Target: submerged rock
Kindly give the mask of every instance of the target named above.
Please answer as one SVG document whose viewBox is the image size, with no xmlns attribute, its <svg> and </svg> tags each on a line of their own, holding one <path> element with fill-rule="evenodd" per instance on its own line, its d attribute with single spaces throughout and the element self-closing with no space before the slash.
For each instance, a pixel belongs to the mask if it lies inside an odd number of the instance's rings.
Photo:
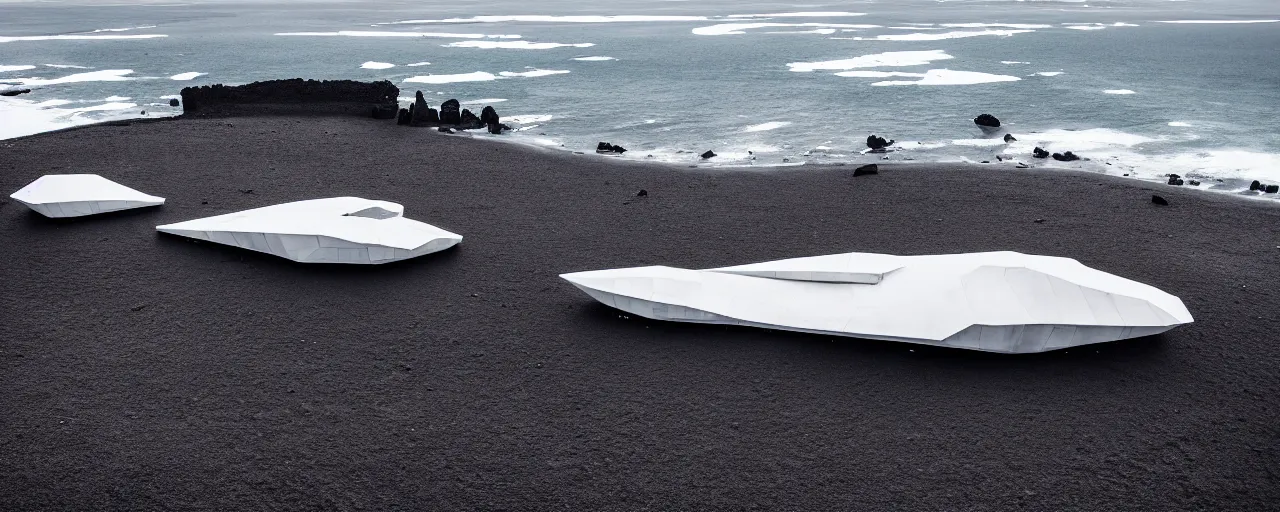
<svg viewBox="0 0 1280 512">
<path fill-rule="evenodd" d="M 1168 206 L 1169 204 L 1167 200 L 1162 197 L 1157 195 L 1153 195 L 1151 199 L 1151 203 L 1162 206 Z"/>
<path fill-rule="evenodd" d="M 21 94 L 26 94 L 31 92 L 31 89 L 7 89 L 0 92 L 0 96 L 10 97 L 17 96 Z"/>
<path fill-rule="evenodd" d="M 461 121 L 460 103 L 455 99 L 450 99 L 441 104 L 439 112 L 439 121 L 444 124 L 459 125 Z"/>
<path fill-rule="evenodd" d="M 1041 159 L 1047 158 L 1051 155 L 1048 151 L 1038 147 L 1036 147 L 1033 151 L 1033 157 Z"/>
<path fill-rule="evenodd" d="M 620 154 L 624 153 L 628 150 L 619 145 L 614 145 L 607 142 L 599 142 L 595 152 L 603 154 L 612 153 Z"/>
<path fill-rule="evenodd" d="M 1054 160 L 1067 162 L 1068 161 L 1075 161 L 1080 160 L 1080 157 L 1069 151 L 1060 154 L 1058 153 L 1051 154 Z"/>
<path fill-rule="evenodd" d="M 1003 139 L 1005 143 L 1007 143 L 1016 142 L 1017 140 L 1015 137 L 1010 134 L 1006 134 Z"/>
<path fill-rule="evenodd" d="M 869 164 L 858 167 L 854 171 L 853 176 L 856 177 L 867 175 L 871 175 L 878 174 L 878 164 Z"/>
<path fill-rule="evenodd" d="M 709 159 L 717 156 L 713 151 L 709 150 L 699 156 L 703 159 Z"/>
<path fill-rule="evenodd" d="M 999 128 L 1001 124 L 1000 120 L 994 116 L 989 114 L 981 114 L 972 121 L 980 127 L 987 128 Z"/>
<path fill-rule="evenodd" d="M 886 140 L 885 138 L 877 136 L 873 134 L 867 137 L 866 143 L 869 148 L 873 150 L 881 150 L 894 144 L 895 140 Z"/>
<path fill-rule="evenodd" d="M 181 105 L 178 99 L 170 99 L 169 104 L 169 106 L 173 107 L 177 107 Z"/>
</svg>

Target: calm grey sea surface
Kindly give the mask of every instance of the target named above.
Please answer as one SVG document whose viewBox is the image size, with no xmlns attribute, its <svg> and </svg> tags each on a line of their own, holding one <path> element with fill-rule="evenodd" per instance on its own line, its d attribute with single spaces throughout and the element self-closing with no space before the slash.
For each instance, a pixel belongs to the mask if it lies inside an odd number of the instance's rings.
<svg viewBox="0 0 1280 512">
<path fill-rule="evenodd" d="M 1029 156 L 1033 147 L 1076 152 L 1089 160 L 1071 166 L 1150 179 L 1172 172 L 1203 181 L 1202 187 L 1237 192 L 1254 179 L 1280 183 L 1280 22 L 1280 3 L 1271 0 L 955 1 L 898 0 L 828 3 L 642 1 L 619 4 L 561 1 L 547 2 L 343 2 L 87 3 L 0 1 L 0 87 L 34 88 L 34 93 L 0 100 L 0 139 L 112 118 L 174 115 L 166 100 L 188 86 L 297 77 L 393 81 L 406 99 L 421 89 L 433 105 L 451 97 L 478 107 L 489 103 L 521 130 L 505 139 L 589 152 L 602 140 L 630 148 L 624 158 L 734 166 L 878 161 L 886 156 L 863 154 L 865 137 L 873 132 L 899 141 L 889 160 L 999 162 L 995 156 L 1044 165 Z M 997 115 L 1019 142 L 1009 144 L 979 131 L 970 120 L 981 112 Z M 722 156 L 702 163 L 696 155 L 710 149 Z"/>
</svg>

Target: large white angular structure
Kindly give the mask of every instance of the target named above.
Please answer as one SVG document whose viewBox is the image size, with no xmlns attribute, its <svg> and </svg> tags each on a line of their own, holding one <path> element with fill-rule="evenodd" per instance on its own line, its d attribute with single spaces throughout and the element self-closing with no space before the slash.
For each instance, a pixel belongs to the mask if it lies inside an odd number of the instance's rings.
<svg viewBox="0 0 1280 512">
<path fill-rule="evenodd" d="M 43 176 L 9 196 L 37 212 L 51 218 L 75 217 L 164 204 L 165 199 L 143 193 L 95 174 L 64 174 Z"/>
<path fill-rule="evenodd" d="M 403 206 L 390 202 L 351 197 L 340 197 L 293 202 L 156 227 L 159 231 L 258 251 L 305 263 L 379 264 L 402 260 L 440 251 L 458 244 L 462 236 L 431 225 L 403 217 Z"/>
<path fill-rule="evenodd" d="M 1156 288 L 1087 267 L 1072 259 L 1005 252 L 904 256 L 864 253 L 837 254 L 703 270 L 654 266 L 572 273 L 560 276 L 602 303 L 646 318 L 687 322 L 740 325 L 1006 353 L 1032 353 L 1157 334 L 1194 320 L 1180 299 Z"/>
</svg>

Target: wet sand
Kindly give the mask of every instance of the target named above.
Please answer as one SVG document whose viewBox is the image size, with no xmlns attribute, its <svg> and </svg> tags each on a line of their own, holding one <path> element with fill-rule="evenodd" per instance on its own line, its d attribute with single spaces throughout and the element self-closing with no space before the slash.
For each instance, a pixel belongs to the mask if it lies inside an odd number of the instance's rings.
<svg viewBox="0 0 1280 512">
<path fill-rule="evenodd" d="M 1263 202 L 1077 172 L 937 165 L 883 166 L 880 175 L 852 178 L 852 167 L 722 170 L 639 164 L 469 140 L 357 117 L 265 117 L 183 120 L 79 129 L 0 143 L 0 190 L 12 192 L 44 173 L 95 173 L 169 200 L 165 206 L 73 220 L 47 220 L 6 197 L 0 204 L 0 493 L 14 510 L 108 509 L 768 510 L 1261 510 L 1280 502 L 1280 288 L 1280 206 Z M 1197 321 L 1159 336 L 1028 356 L 1009 356 L 755 329 L 655 322 L 619 315 L 556 277 L 563 272 L 653 264 L 698 268 L 849 251 L 918 254 L 1007 250 L 1076 258 L 1087 265 L 1159 287 L 1182 298 Z M 465 235 L 462 245 L 442 253 L 384 266 L 308 266 L 248 251 L 159 234 L 156 225 L 288 201 L 344 195 L 396 201 L 414 218 Z M 1173 205 L 1151 205 L 1153 191 Z"/>
</svg>

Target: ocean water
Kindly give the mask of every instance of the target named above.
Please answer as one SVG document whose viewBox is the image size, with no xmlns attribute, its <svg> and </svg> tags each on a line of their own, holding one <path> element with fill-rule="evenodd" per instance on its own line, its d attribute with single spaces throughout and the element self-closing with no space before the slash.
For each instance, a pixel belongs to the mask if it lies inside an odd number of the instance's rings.
<svg viewBox="0 0 1280 512">
<path fill-rule="evenodd" d="M 477 107 L 491 103 L 518 131 L 501 139 L 591 153 L 599 140 L 630 148 L 622 158 L 733 167 L 889 161 L 989 161 L 996 165 L 1049 165 L 1029 157 L 1033 147 L 1076 152 L 1087 161 L 1057 165 L 1160 181 L 1167 172 L 1202 181 L 1201 188 L 1238 193 L 1252 180 L 1280 183 L 1280 2 L 1270 0 L 895 0 L 818 3 L 644 0 L 618 5 L 581 1 L 321 2 L 130 2 L 117 4 L 0 0 L 0 87 L 33 88 L 33 93 L 0 100 L 0 139 L 109 119 L 175 115 L 167 101 L 186 86 L 298 77 L 393 81 L 406 101 L 421 89 L 433 105 L 452 97 Z M 995 114 L 1019 141 L 1005 145 L 1002 133 L 984 134 L 970 120 L 981 112 Z M 898 150 L 884 155 L 864 154 L 869 133 L 896 139 Z M 720 155 L 706 162 L 696 156 L 708 149 Z"/>
</svg>

